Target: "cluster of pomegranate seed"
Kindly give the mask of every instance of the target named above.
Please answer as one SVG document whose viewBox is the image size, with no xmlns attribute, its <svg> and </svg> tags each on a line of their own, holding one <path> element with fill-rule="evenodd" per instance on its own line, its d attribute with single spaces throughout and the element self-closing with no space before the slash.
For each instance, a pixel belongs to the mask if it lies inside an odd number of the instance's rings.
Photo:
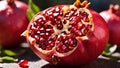
<svg viewBox="0 0 120 68">
<path fill-rule="evenodd" d="M 91 23 L 87 23 L 89 22 L 88 15 L 87 13 L 83 11 L 79 11 L 75 10 L 73 12 L 73 9 L 69 11 L 68 14 L 65 15 L 65 20 L 68 20 L 72 22 L 70 24 L 68 30 L 72 32 L 70 33 L 73 33 L 77 36 L 84 36 L 89 32 L 92 27 L 92 24 Z M 76 17 L 77 16 L 79 17 Z M 74 26 L 74 27 L 73 28 L 73 26 Z"/>
<path fill-rule="evenodd" d="M 89 21 L 89 17 L 88 19 L 89 14 L 88 13 L 84 11 L 80 11 L 75 8 L 73 8 L 65 13 L 66 12 L 59 9 L 63 9 L 66 7 L 61 6 L 50 9 L 48 9 L 42 13 L 39 13 L 37 17 L 35 18 L 34 23 L 30 26 L 29 35 L 31 35 L 31 37 L 35 38 L 37 44 L 39 44 L 39 47 L 43 49 L 44 50 L 50 50 L 55 46 L 56 46 L 56 50 L 61 53 L 65 52 L 69 52 L 71 50 L 77 45 L 77 41 L 75 36 L 83 36 L 87 35 L 90 30 L 91 30 L 92 26 L 91 22 L 90 24 Z"/>
<path fill-rule="evenodd" d="M 75 36 L 69 35 L 63 35 L 65 34 L 61 35 L 58 39 L 56 43 L 56 50 L 61 53 L 65 53 L 70 51 L 75 47 L 77 46 L 77 39 L 76 41 Z"/>
</svg>

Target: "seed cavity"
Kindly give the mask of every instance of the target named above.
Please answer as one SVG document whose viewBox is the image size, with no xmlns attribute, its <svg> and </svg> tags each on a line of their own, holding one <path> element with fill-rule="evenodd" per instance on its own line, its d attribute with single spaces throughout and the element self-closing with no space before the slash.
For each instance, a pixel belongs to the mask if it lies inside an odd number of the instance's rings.
<svg viewBox="0 0 120 68">
<path fill-rule="evenodd" d="M 61 53 L 65 53 L 71 51 L 76 45 L 77 47 L 77 41 L 74 37 L 70 37 L 73 35 L 63 35 L 59 36 L 59 37 L 56 43 L 56 50 Z"/>
</svg>

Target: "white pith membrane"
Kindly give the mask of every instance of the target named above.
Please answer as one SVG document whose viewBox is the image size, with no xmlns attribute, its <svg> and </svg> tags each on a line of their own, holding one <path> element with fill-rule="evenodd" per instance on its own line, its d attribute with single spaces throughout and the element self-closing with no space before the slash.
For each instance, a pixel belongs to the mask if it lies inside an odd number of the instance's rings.
<svg viewBox="0 0 120 68">
<path fill-rule="evenodd" d="M 71 53 L 75 51 L 78 45 L 75 45 L 75 47 L 73 47 L 73 49 L 67 52 L 63 53 L 61 53 L 57 51 L 56 50 L 57 45 L 56 44 L 58 39 L 60 36 L 64 36 L 64 34 L 61 34 L 64 30 L 67 34 L 68 35 L 71 33 L 68 29 L 71 22 L 70 22 L 68 19 L 66 24 L 63 23 L 61 23 L 65 25 L 63 25 L 63 29 L 59 30 L 58 28 L 57 30 L 57 26 L 50 24 L 53 28 L 54 32 L 48 39 L 49 39 L 54 36 L 57 35 L 58 35 L 57 38 L 57 40 L 56 39 L 55 44 L 51 50 L 44 50 L 38 46 L 40 45 L 38 44 L 36 44 L 36 40 L 29 35 L 28 36 L 28 31 L 24 32 L 27 34 L 23 34 L 27 36 L 27 38 L 31 39 L 29 40 L 30 44 L 34 44 L 32 45 L 43 54 L 47 55 L 53 59 L 54 59 L 54 56 L 57 56 L 62 57 L 70 55 Z M 79 39 L 83 40 L 87 40 L 88 39 L 87 35 L 90 35 L 88 34 L 94 30 L 94 24 L 92 18 L 92 16 L 88 9 L 85 8 L 87 7 L 82 8 L 84 7 L 78 8 L 76 6 L 72 5 L 67 5 L 69 6 L 65 6 L 60 10 L 63 10 L 63 17 L 61 17 L 62 22 L 64 18 L 64 16 L 67 12 L 68 14 L 68 10 L 69 11 L 72 9 L 77 9 L 77 11 L 79 11 L 86 12 L 88 15 L 89 22 L 84 22 L 86 21 L 81 20 L 82 24 L 87 25 L 89 24 L 93 26 L 90 28 L 85 36 L 76 36 L 75 39 L 78 40 L 78 39 L 81 40 Z M 57 60 L 54 60 L 52 61 L 57 62 Z M 40 16 L 37 18 L 37 17 L 34 19 L 38 19 Z M 31 26 L 33 23 L 32 21 Z M 82 25 L 80 24 L 79 24 L 80 26 Z"/>
</svg>

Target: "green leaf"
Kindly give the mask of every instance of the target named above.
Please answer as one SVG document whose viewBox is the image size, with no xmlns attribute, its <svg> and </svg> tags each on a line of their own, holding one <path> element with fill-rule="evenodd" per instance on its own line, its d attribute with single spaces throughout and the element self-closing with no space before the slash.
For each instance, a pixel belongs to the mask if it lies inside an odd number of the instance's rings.
<svg viewBox="0 0 120 68">
<path fill-rule="evenodd" d="M 4 56 L 6 57 L 0 57 L 0 62 L 4 63 L 3 62 L 9 63 L 16 62 L 18 61 L 18 60 L 8 56 Z"/>
<path fill-rule="evenodd" d="M 117 45 L 114 45 L 108 44 L 105 50 L 103 51 L 102 56 L 108 57 L 110 60 L 119 60 L 120 58 L 120 56 L 117 56 L 113 55 L 115 52 L 117 48 Z"/>
<path fill-rule="evenodd" d="M 33 11 L 35 14 L 39 12 L 40 10 L 38 6 L 34 3 L 33 2 L 32 0 L 29 0 L 29 6 Z"/>
<path fill-rule="evenodd" d="M 14 52 L 10 50 L 3 50 L 3 52 L 2 53 L 6 56 L 16 56 L 18 55 Z"/>
<path fill-rule="evenodd" d="M 103 52 L 102 55 L 112 55 L 116 50 L 117 49 L 117 45 L 110 46 L 112 45 L 108 44 L 106 48 Z"/>
<path fill-rule="evenodd" d="M 35 14 L 31 9 L 28 9 L 27 12 L 27 16 L 29 21 L 32 19 Z"/>
<path fill-rule="evenodd" d="M 40 11 L 39 7 L 34 3 L 32 2 L 34 1 L 30 0 L 29 1 L 28 5 L 29 3 L 29 7 L 27 11 L 27 16 L 29 20 L 30 21 L 33 17 L 34 15 Z"/>
</svg>

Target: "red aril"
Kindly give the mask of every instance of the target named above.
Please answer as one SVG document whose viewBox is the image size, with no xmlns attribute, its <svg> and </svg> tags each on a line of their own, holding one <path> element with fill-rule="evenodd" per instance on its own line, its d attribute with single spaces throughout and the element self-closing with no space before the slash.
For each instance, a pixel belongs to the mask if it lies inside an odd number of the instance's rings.
<svg viewBox="0 0 120 68">
<path fill-rule="evenodd" d="M 30 45 L 31 49 L 41 58 L 53 64 L 66 65 L 80 65 L 88 63 L 92 61 L 98 57 L 105 48 L 108 41 L 109 33 L 107 25 L 102 17 L 96 12 L 95 11 L 88 8 L 89 4 L 87 1 L 82 2 L 82 4 L 79 0 L 75 0 L 77 1 L 72 5 L 60 5 L 51 7 L 36 14 L 31 21 L 27 29 L 22 35 L 26 36 L 27 41 Z"/>
<path fill-rule="evenodd" d="M 19 62 L 19 66 L 22 68 L 28 68 L 28 60 L 24 59 Z"/>
<path fill-rule="evenodd" d="M 115 44 L 119 46 L 120 46 L 120 6 L 118 5 L 110 5 L 110 8 L 107 10 L 101 12 L 100 14 L 105 20 L 108 25 L 109 29 L 109 35 L 110 33 L 109 38 L 109 43 L 113 45 Z"/>
<path fill-rule="evenodd" d="M 20 35 L 27 27 L 28 23 L 27 14 L 26 16 L 26 11 L 28 7 L 27 4 L 24 3 L 16 0 L 2 0 L 4 1 L 0 1 L 0 45 L 4 46 L 2 47 L 7 47 L 18 46 L 18 44 L 24 41 L 24 37 L 21 37 Z"/>
</svg>

